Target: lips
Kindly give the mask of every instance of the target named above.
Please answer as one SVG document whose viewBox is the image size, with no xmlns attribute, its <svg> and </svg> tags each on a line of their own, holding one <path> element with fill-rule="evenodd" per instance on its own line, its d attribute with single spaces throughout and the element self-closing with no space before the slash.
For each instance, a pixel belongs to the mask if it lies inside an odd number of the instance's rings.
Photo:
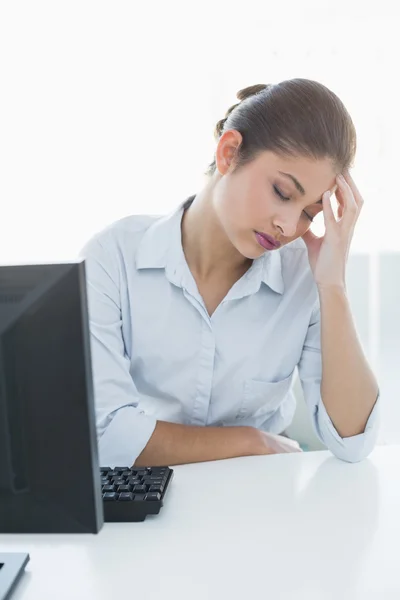
<svg viewBox="0 0 400 600">
<path fill-rule="evenodd" d="M 257 240 L 261 243 L 262 240 L 266 241 L 268 245 L 273 247 L 274 248 L 278 248 L 281 246 L 280 242 L 276 241 L 273 237 L 261 232 L 255 231 L 257 238 L 261 238 L 261 240 L 259 239 Z M 260 244 L 265 247 L 269 247 L 262 244 Z"/>
</svg>

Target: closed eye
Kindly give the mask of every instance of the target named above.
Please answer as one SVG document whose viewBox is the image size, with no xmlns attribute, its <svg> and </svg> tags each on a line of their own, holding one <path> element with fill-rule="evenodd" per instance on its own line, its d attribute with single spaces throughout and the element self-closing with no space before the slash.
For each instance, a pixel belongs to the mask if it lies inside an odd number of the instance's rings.
<svg viewBox="0 0 400 600">
<path fill-rule="evenodd" d="M 284 196 L 280 190 L 277 186 L 273 185 L 273 188 L 276 195 L 283 201 L 288 201 L 292 198 Z M 310 222 L 313 222 L 313 218 L 304 211 L 303 212 L 303 213 Z"/>
<path fill-rule="evenodd" d="M 275 192 L 282 200 L 286 201 L 290 200 L 290 197 L 285 197 L 282 193 L 277 186 L 274 185 L 273 188 Z"/>
</svg>

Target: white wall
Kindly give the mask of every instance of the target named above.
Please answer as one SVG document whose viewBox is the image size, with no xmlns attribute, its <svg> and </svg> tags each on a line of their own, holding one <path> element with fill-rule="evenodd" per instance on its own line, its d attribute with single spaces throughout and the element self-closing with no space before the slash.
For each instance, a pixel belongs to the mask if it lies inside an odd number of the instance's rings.
<svg viewBox="0 0 400 600">
<path fill-rule="evenodd" d="M 202 186 L 202 174 L 214 152 L 213 127 L 233 102 L 238 89 L 257 82 L 274 82 L 293 77 L 306 77 L 320 80 L 339 94 L 351 112 L 358 131 L 359 149 L 354 176 L 366 200 L 353 241 L 353 251 L 400 250 L 399 221 L 388 216 L 398 209 L 398 190 L 390 171 L 397 172 L 400 117 L 397 101 L 399 41 L 395 2 L 309 0 L 271 3 L 230 0 L 187 2 L 180 0 L 141 2 L 122 0 L 114 4 L 104 0 L 71 0 L 67 2 L 40 0 L 0 3 L 0 197 L 2 205 L 0 224 L 0 260 L 63 260 L 75 255 L 92 234 L 112 221 L 131 213 L 165 213 Z"/>
</svg>

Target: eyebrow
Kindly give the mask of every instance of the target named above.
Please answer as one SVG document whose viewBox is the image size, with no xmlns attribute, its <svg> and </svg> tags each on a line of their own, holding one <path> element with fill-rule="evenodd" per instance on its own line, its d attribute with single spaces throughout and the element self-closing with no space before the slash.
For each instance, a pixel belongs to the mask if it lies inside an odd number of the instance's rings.
<svg viewBox="0 0 400 600">
<path fill-rule="evenodd" d="M 305 195 L 305 191 L 303 187 L 297 179 L 292 175 L 291 174 L 279 171 L 278 171 L 280 174 L 290 178 L 295 185 L 298 191 L 303 195 Z M 322 198 L 315 203 L 316 204 L 322 204 Z"/>
<path fill-rule="evenodd" d="M 297 179 L 292 175 L 284 172 L 278 171 L 281 174 L 291 179 L 292 181 L 295 185 L 298 191 L 303 195 L 305 195 L 305 191 L 303 187 Z"/>
</svg>

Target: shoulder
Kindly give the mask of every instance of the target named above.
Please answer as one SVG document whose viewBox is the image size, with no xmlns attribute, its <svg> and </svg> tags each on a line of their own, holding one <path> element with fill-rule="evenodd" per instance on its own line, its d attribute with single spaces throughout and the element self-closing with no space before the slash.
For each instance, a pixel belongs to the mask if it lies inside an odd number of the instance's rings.
<svg viewBox="0 0 400 600">
<path fill-rule="evenodd" d="M 92 236 L 85 245 L 79 254 L 83 257 L 101 250 L 115 250 L 119 249 L 124 255 L 126 252 L 135 251 L 143 236 L 152 224 L 161 218 L 161 216 L 155 215 L 130 215 L 114 222 Z"/>
</svg>

